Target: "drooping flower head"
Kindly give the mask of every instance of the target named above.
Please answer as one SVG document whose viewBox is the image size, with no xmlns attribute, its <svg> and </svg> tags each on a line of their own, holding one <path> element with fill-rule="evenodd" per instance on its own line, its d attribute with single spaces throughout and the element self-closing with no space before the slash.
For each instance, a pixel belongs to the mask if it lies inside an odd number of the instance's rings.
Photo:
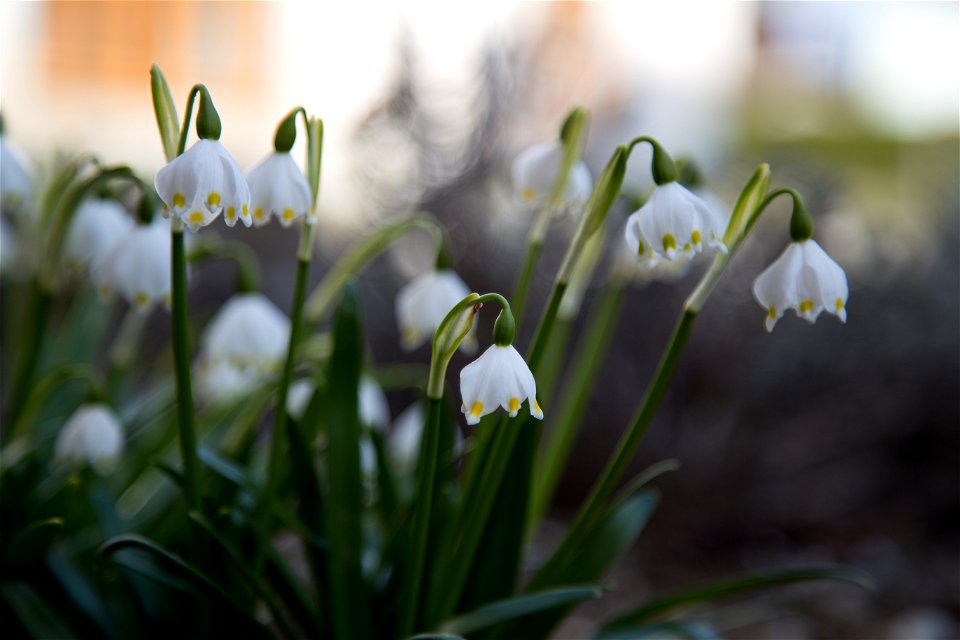
<svg viewBox="0 0 960 640">
<path fill-rule="evenodd" d="M 396 315 L 401 334 L 401 344 L 405 350 L 413 350 L 432 338 L 434 333 L 450 309 L 469 294 L 470 290 L 459 276 L 450 269 L 429 270 L 410 281 L 398 294 L 396 301 Z M 471 332 L 461 344 L 461 349 L 471 353 L 476 346 L 475 334 Z"/>
<path fill-rule="evenodd" d="M 2 134 L 2 126 L 0 126 L 0 209 L 6 211 L 22 209 L 29 201 L 31 193 L 32 179 L 26 165 L 19 153 L 8 144 Z"/>
<path fill-rule="evenodd" d="M 538 419 L 543 419 L 543 413 L 536 399 L 536 382 L 532 373 L 523 358 L 512 345 L 503 345 L 493 344 L 480 357 L 462 369 L 460 375 L 462 402 L 461 409 L 470 425 L 478 424 L 481 418 L 501 407 L 508 412 L 510 417 L 516 417 L 524 400 L 528 402 L 530 414 Z"/>
<path fill-rule="evenodd" d="M 155 187 L 164 205 L 164 214 L 178 217 L 194 232 L 210 223 L 223 211 L 227 225 L 233 227 L 239 217 L 248 228 L 252 222 L 250 215 L 250 191 L 241 171 L 232 157 L 219 141 L 221 130 L 220 120 L 205 87 L 200 87 L 197 121 L 197 134 L 200 139 L 184 153 L 176 157 L 158 172 L 155 179 Z"/>
<path fill-rule="evenodd" d="M 171 242 L 168 221 L 159 218 L 149 225 L 135 225 L 115 241 L 111 251 L 94 258 L 91 263 L 91 278 L 103 296 L 110 296 L 115 290 L 134 307 L 144 313 L 152 309 L 157 302 L 169 307 L 170 295 Z"/>
<path fill-rule="evenodd" d="M 102 475 L 110 472 L 115 466 L 122 452 L 124 444 L 124 434 L 122 425 L 113 411 L 106 404 L 89 404 L 81 407 L 70 417 L 59 433 L 54 446 L 54 460 L 56 464 L 76 468 L 89 465 Z"/>
<path fill-rule="evenodd" d="M 551 194 L 563 161 L 564 149 L 560 143 L 542 143 L 533 145 L 520 153 L 514 161 L 511 170 L 511 179 L 515 193 L 523 203 L 538 206 L 544 206 Z M 582 160 L 576 160 L 571 167 L 563 194 L 563 201 L 571 206 L 577 206 L 586 202 L 590 195 L 593 185 L 592 177 L 588 168 Z"/>
<path fill-rule="evenodd" d="M 702 251 L 705 246 L 726 253 L 727 249 L 723 242 L 725 227 L 723 215 L 698 196 L 677 182 L 678 172 L 673 160 L 657 141 L 647 136 L 635 139 L 634 143 L 647 142 L 653 146 L 652 173 L 656 187 L 645 204 L 628 217 L 625 231 L 627 245 L 643 266 L 653 267 L 662 259 L 673 260 L 683 253 L 687 258 Z"/>
<path fill-rule="evenodd" d="M 765 326 L 769 333 L 772 329 L 788 307 L 812 324 L 823 310 L 835 315 L 845 324 L 847 318 L 846 309 L 848 294 L 848 285 L 844 270 L 812 239 L 791 242 L 779 258 L 758 276 L 753 285 L 753 292 L 756 299 L 767 311 Z"/>
<path fill-rule="evenodd" d="M 261 293 L 242 293 L 234 296 L 224 304 L 211 321 L 201 340 L 201 347 L 207 357 L 215 361 L 225 361 L 241 368 L 248 368 L 266 372 L 274 371 L 284 359 L 289 338 L 290 322 L 286 315 Z"/>
<path fill-rule="evenodd" d="M 311 205 L 311 196 L 309 184 L 289 153 L 277 151 L 271 154 L 248 172 L 247 181 L 250 190 L 253 225 L 260 226 L 267 224 L 272 216 L 276 217 L 284 227 L 289 227 L 295 220 L 306 217 L 309 213 Z"/>
<path fill-rule="evenodd" d="M 753 288 L 754 296 L 767 312 L 764 324 L 769 333 L 788 307 L 812 324 L 824 310 L 835 315 L 845 324 L 848 287 L 846 276 L 842 268 L 827 255 L 817 242 L 813 240 L 813 221 L 796 190 L 785 188 L 771 193 L 761 206 L 761 210 L 778 195 L 789 194 L 793 200 L 793 210 L 790 221 L 790 233 L 792 241 L 780 257 L 756 278 Z"/>
<path fill-rule="evenodd" d="M 251 225 L 249 188 L 239 168 L 229 153 L 218 140 L 201 139 L 159 171 L 155 179 L 155 186 L 164 206 L 164 214 L 178 217 L 194 232 L 210 223 L 223 211 L 227 226 L 234 226 L 238 218 L 247 226 Z"/>
<path fill-rule="evenodd" d="M 64 244 L 64 258 L 68 267 L 81 268 L 103 259 L 114 250 L 118 243 L 134 226 L 134 222 L 126 210 L 116 201 L 108 199 L 89 199 L 81 203 L 71 219 Z"/>
</svg>

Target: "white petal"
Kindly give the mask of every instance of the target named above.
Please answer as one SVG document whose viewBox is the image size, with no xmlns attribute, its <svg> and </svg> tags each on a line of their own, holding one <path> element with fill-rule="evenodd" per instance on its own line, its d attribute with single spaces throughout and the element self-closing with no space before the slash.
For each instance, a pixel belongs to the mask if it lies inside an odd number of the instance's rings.
<svg viewBox="0 0 960 640">
<path fill-rule="evenodd" d="M 839 317 L 842 322 L 846 322 L 846 305 L 848 297 L 848 285 L 845 273 L 839 265 L 829 257 L 816 241 L 810 239 L 802 244 L 806 270 L 812 274 L 812 280 L 811 295 L 823 309 Z"/>
<path fill-rule="evenodd" d="M 83 202 L 76 210 L 70 223 L 64 245 L 64 256 L 67 262 L 78 266 L 87 265 L 113 250 L 118 240 L 134 226 L 133 220 L 124 208 L 114 200 L 92 199 Z"/>
<path fill-rule="evenodd" d="M 386 431 L 390 423 L 390 413 L 387 399 L 379 385 L 371 376 L 363 375 L 360 380 L 358 391 L 359 415 L 361 423 L 382 433 Z"/>
<path fill-rule="evenodd" d="M 58 435 L 55 445 L 55 461 L 73 466 L 85 463 L 90 465 L 99 473 L 104 474 L 112 470 L 122 452 L 124 441 L 123 428 L 115 414 L 106 404 L 93 404 L 80 407 L 68 420 Z"/>
<path fill-rule="evenodd" d="M 225 360 L 243 368 L 252 368 L 267 372 L 277 370 L 285 357 L 289 339 L 290 321 L 272 302 L 260 293 L 236 294 L 220 309 L 210 323 L 201 339 L 201 344 L 205 357 L 213 361 Z"/>
<path fill-rule="evenodd" d="M 95 282 L 100 286 L 114 287 L 134 307 L 145 312 L 151 309 L 154 303 L 170 297 L 171 241 L 168 222 L 160 219 L 150 225 L 136 226 L 120 239 L 104 265 L 95 265 Z"/>
<path fill-rule="evenodd" d="M 401 340 L 405 349 L 411 350 L 421 345 L 424 341 L 431 340 L 436 330 L 449 311 L 471 292 L 456 273 L 450 270 L 427 271 L 414 279 L 398 293 L 395 308 L 397 320 L 401 331 Z"/>
</svg>

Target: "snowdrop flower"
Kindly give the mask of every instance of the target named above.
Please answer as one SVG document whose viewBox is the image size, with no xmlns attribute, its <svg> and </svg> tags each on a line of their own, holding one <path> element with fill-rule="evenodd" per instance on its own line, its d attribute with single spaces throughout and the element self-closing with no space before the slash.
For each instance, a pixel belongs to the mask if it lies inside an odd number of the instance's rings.
<svg viewBox="0 0 960 640">
<path fill-rule="evenodd" d="M 210 223 L 223 211 L 227 225 L 233 227 L 239 217 L 248 228 L 252 222 L 250 214 L 250 193 L 247 183 L 233 158 L 217 139 L 200 139 L 183 154 L 175 158 L 158 172 L 155 179 L 155 187 L 164 205 L 164 214 L 177 216 L 194 232 Z"/>
<path fill-rule="evenodd" d="M 544 205 L 550 196 L 563 160 L 564 149 L 560 143 L 544 143 L 531 146 L 518 155 L 511 168 L 511 178 L 515 192 L 523 203 L 538 206 Z M 575 206 L 585 203 L 589 197 L 593 186 L 590 172 L 583 160 L 576 160 L 571 167 L 563 194 L 564 201 Z"/>
<path fill-rule="evenodd" d="M 662 259 L 674 260 L 681 253 L 688 257 L 701 252 L 705 244 L 726 254 L 726 248 L 722 240 L 725 229 L 722 214 L 708 205 L 700 198 L 675 181 L 670 181 L 657 187 L 643 207 L 629 216 L 625 231 L 626 242 L 633 254 L 639 257 L 644 266 L 653 267 Z"/>
<path fill-rule="evenodd" d="M 246 293 L 233 296 L 218 311 L 205 329 L 200 342 L 199 375 L 201 392 L 209 401 L 219 403 L 230 401 L 254 389 L 265 381 L 268 376 L 278 371 L 286 355 L 290 330 L 290 321 L 284 313 L 260 293 Z"/>
<path fill-rule="evenodd" d="M 122 425 L 112 410 L 106 404 L 91 404 L 82 406 L 71 416 L 58 435 L 55 444 L 54 460 L 56 464 L 69 467 L 78 468 L 88 464 L 102 475 L 110 472 L 115 466 L 124 446 L 124 434 Z"/>
<path fill-rule="evenodd" d="M 168 223 L 160 219 L 149 225 L 134 226 L 116 241 L 112 251 L 95 257 L 91 263 L 91 277 L 103 297 L 109 297 L 115 290 L 133 306 L 144 313 L 152 309 L 154 304 L 158 301 L 169 308 L 170 299 L 171 240 Z"/>
<path fill-rule="evenodd" d="M 503 407 L 511 417 L 516 417 L 520 406 L 524 399 L 528 401 L 530 414 L 539 419 L 543 420 L 543 413 L 536 400 L 536 383 L 532 373 L 523 358 L 512 345 L 493 344 L 481 356 L 461 370 L 460 377 L 462 399 L 463 403 L 461 409 L 470 425 L 477 425 L 482 417 L 496 410 L 498 406 Z"/>
<path fill-rule="evenodd" d="M 288 227 L 297 219 L 307 217 L 311 203 L 310 187 L 305 177 L 297 167 L 289 152 L 273 152 L 247 173 L 247 180 L 250 191 L 253 223 L 257 226 L 263 226 L 269 222 L 271 215 L 275 215 L 284 227 Z"/>
<path fill-rule="evenodd" d="M 798 316 L 802 317 L 812 324 L 824 310 L 837 316 L 842 322 L 846 322 L 846 306 L 848 295 L 848 283 L 843 269 L 829 257 L 816 241 L 809 239 L 792 242 L 775 262 L 757 277 L 754 283 L 753 292 L 756 299 L 767 311 L 765 326 L 768 332 L 772 331 L 777 322 L 787 308 L 793 309 Z"/>
<path fill-rule="evenodd" d="M 387 446 L 390 458 L 395 468 L 402 473 L 408 473 L 414 470 L 418 460 L 425 422 L 424 408 L 422 402 L 415 402 L 401 413 L 394 422 L 392 429 L 387 440 Z M 462 449 L 463 441 L 463 436 L 458 428 L 454 428 L 453 437 L 453 452 L 458 452 Z"/>
<path fill-rule="evenodd" d="M 289 340 L 290 322 L 286 315 L 264 296 L 259 293 L 237 294 L 225 303 L 210 322 L 201 341 L 202 350 L 212 361 L 225 361 L 241 368 L 265 372 L 273 372 L 284 360 Z"/>
<path fill-rule="evenodd" d="M 102 199 L 91 199 L 85 201 L 78 207 L 71 220 L 65 240 L 64 256 L 67 266 L 71 268 L 80 268 L 110 254 L 120 241 L 134 226 L 134 222 L 124 207 L 114 200 Z"/>
<path fill-rule="evenodd" d="M 0 209 L 18 209 L 28 202 L 31 192 L 31 176 L 19 153 L 5 142 L 4 136 L 0 133 Z"/>
<path fill-rule="evenodd" d="M 432 338 L 436 330 L 448 312 L 469 294 L 470 290 L 458 275 L 452 270 L 443 269 L 428 271 L 413 279 L 398 294 L 396 301 L 396 316 L 400 327 L 402 347 L 406 350 L 413 350 Z M 461 349 L 472 353 L 476 347 L 476 339 L 473 330 L 461 343 Z"/>
</svg>

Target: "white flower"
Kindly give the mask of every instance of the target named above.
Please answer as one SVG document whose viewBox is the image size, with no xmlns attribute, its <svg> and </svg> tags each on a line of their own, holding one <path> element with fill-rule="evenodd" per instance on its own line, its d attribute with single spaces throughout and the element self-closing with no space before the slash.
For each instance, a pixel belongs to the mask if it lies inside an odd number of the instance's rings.
<svg viewBox="0 0 960 640">
<path fill-rule="evenodd" d="M 398 294 L 396 301 L 396 316 L 400 327 L 402 347 L 407 350 L 413 350 L 428 340 L 432 340 L 434 333 L 449 311 L 469 294 L 470 290 L 457 274 L 451 270 L 442 269 L 428 271 L 410 281 Z M 461 344 L 461 349 L 472 353 L 476 346 L 476 339 L 472 329 Z"/>
<path fill-rule="evenodd" d="M 250 189 L 253 224 L 263 226 L 269 222 L 271 215 L 275 215 L 284 227 L 289 227 L 296 219 L 306 217 L 309 213 L 311 202 L 310 185 L 288 152 L 274 152 L 248 172 L 246 177 Z"/>
<path fill-rule="evenodd" d="M 494 344 L 490 347 L 477 359 L 462 369 L 460 375 L 462 399 L 463 403 L 461 409 L 466 416 L 467 424 L 476 425 L 483 416 L 492 413 L 500 405 L 514 418 L 518 413 L 519 408 L 524 399 L 528 400 L 530 413 L 538 419 L 543 419 L 543 413 L 536 400 L 536 382 L 525 361 L 512 345 L 502 346 Z"/>
<path fill-rule="evenodd" d="M 552 192 L 563 158 L 564 148 L 558 143 L 533 145 L 518 155 L 511 168 L 511 178 L 515 192 L 523 203 L 541 206 L 546 203 Z M 583 160 L 576 160 L 571 167 L 563 195 L 564 202 L 576 206 L 585 203 L 589 197 L 593 186 L 590 172 Z"/>
<path fill-rule="evenodd" d="M 126 210 L 117 201 L 106 199 L 90 199 L 81 203 L 74 214 L 67 232 L 64 248 L 64 256 L 67 267 L 80 268 L 107 256 L 113 251 L 117 244 L 134 226 L 134 222 Z"/>
<path fill-rule="evenodd" d="M 682 252 L 689 256 L 702 251 L 703 243 L 726 254 L 722 238 L 725 231 L 722 214 L 708 205 L 704 201 L 676 182 L 670 182 L 656 188 L 644 206 L 628 218 L 625 233 L 627 243 L 632 252 L 647 266 L 653 266 L 663 258 L 672 260 Z"/>
<path fill-rule="evenodd" d="M 266 372 L 274 371 L 284 360 L 288 346 L 290 322 L 286 315 L 261 293 L 242 293 L 234 296 L 224 304 L 211 321 L 201 340 L 202 351 L 211 359 L 217 361 L 223 360 L 244 368 L 250 368 Z"/>
<path fill-rule="evenodd" d="M 161 218 L 148 225 L 133 226 L 128 232 L 118 239 L 111 252 L 95 257 L 91 264 L 91 278 L 103 296 L 109 296 L 116 290 L 133 306 L 142 312 L 148 312 L 158 300 L 169 308 L 170 298 L 171 241 L 168 223 Z"/>
<path fill-rule="evenodd" d="M 236 294 L 220 308 L 206 328 L 200 340 L 199 375 L 201 393 L 210 401 L 220 403 L 230 401 L 254 389 L 279 370 L 286 356 L 290 330 L 290 321 L 284 313 L 260 293 Z"/>
<path fill-rule="evenodd" d="M 165 214 L 179 216 L 192 232 L 209 224 L 224 210 L 226 223 L 232 227 L 239 216 L 246 226 L 250 226 L 251 220 L 249 208 L 250 192 L 247 184 L 236 163 L 219 141 L 202 138 L 183 154 L 175 158 L 158 172 L 155 179 L 155 186 L 164 206 Z"/>
<path fill-rule="evenodd" d="M 112 470 L 122 452 L 124 444 L 124 435 L 123 428 L 118 418 L 108 406 L 103 404 L 83 405 L 71 416 L 58 435 L 55 444 L 54 460 L 58 464 L 75 468 L 88 464 L 102 475 Z"/>
<path fill-rule="evenodd" d="M 777 260 L 758 276 L 754 283 L 753 292 L 756 299 L 767 311 L 765 326 L 768 332 L 772 330 L 786 309 L 790 308 L 810 323 L 814 323 L 821 312 L 825 310 L 837 316 L 842 322 L 846 322 L 846 306 L 848 295 L 848 286 L 844 270 L 826 254 L 816 241 L 810 239 L 791 243 Z"/>
<path fill-rule="evenodd" d="M 418 460 L 425 422 L 425 417 L 423 403 L 415 402 L 401 413 L 394 422 L 392 429 L 387 440 L 387 446 L 391 461 L 396 469 L 402 473 L 411 473 L 415 468 Z M 461 450 L 463 442 L 463 436 L 458 428 L 454 428 L 453 439 L 453 450 L 456 454 Z"/>
<path fill-rule="evenodd" d="M 31 176 L 19 153 L 4 141 L 4 136 L 0 135 L 0 209 L 19 209 L 29 201 L 31 192 Z"/>
</svg>

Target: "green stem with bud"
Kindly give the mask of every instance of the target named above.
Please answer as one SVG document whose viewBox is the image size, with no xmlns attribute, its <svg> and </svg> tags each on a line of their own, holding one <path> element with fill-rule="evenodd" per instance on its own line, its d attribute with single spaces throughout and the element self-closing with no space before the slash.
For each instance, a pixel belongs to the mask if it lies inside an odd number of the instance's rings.
<svg viewBox="0 0 960 640">
<path fill-rule="evenodd" d="M 727 254 L 718 253 L 711 267 L 686 301 L 671 338 L 662 356 L 653 378 L 639 405 L 633 420 L 561 543 L 548 562 L 534 576 L 525 590 L 531 591 L 549 586 L 584 542 L 601 516 L 607 499 L 619 482 L 644 436 L 669 386 L 697 315 L 736 251 L 746 238 L 750 224 L 734 232 Z M 761 165 L 748 182 L 741 194 L 731 216 L 730 226 L 745 220 L 755 219 L 756 211 L 761 207 L 769 178 L 769 166 Z"/>
</svg>

